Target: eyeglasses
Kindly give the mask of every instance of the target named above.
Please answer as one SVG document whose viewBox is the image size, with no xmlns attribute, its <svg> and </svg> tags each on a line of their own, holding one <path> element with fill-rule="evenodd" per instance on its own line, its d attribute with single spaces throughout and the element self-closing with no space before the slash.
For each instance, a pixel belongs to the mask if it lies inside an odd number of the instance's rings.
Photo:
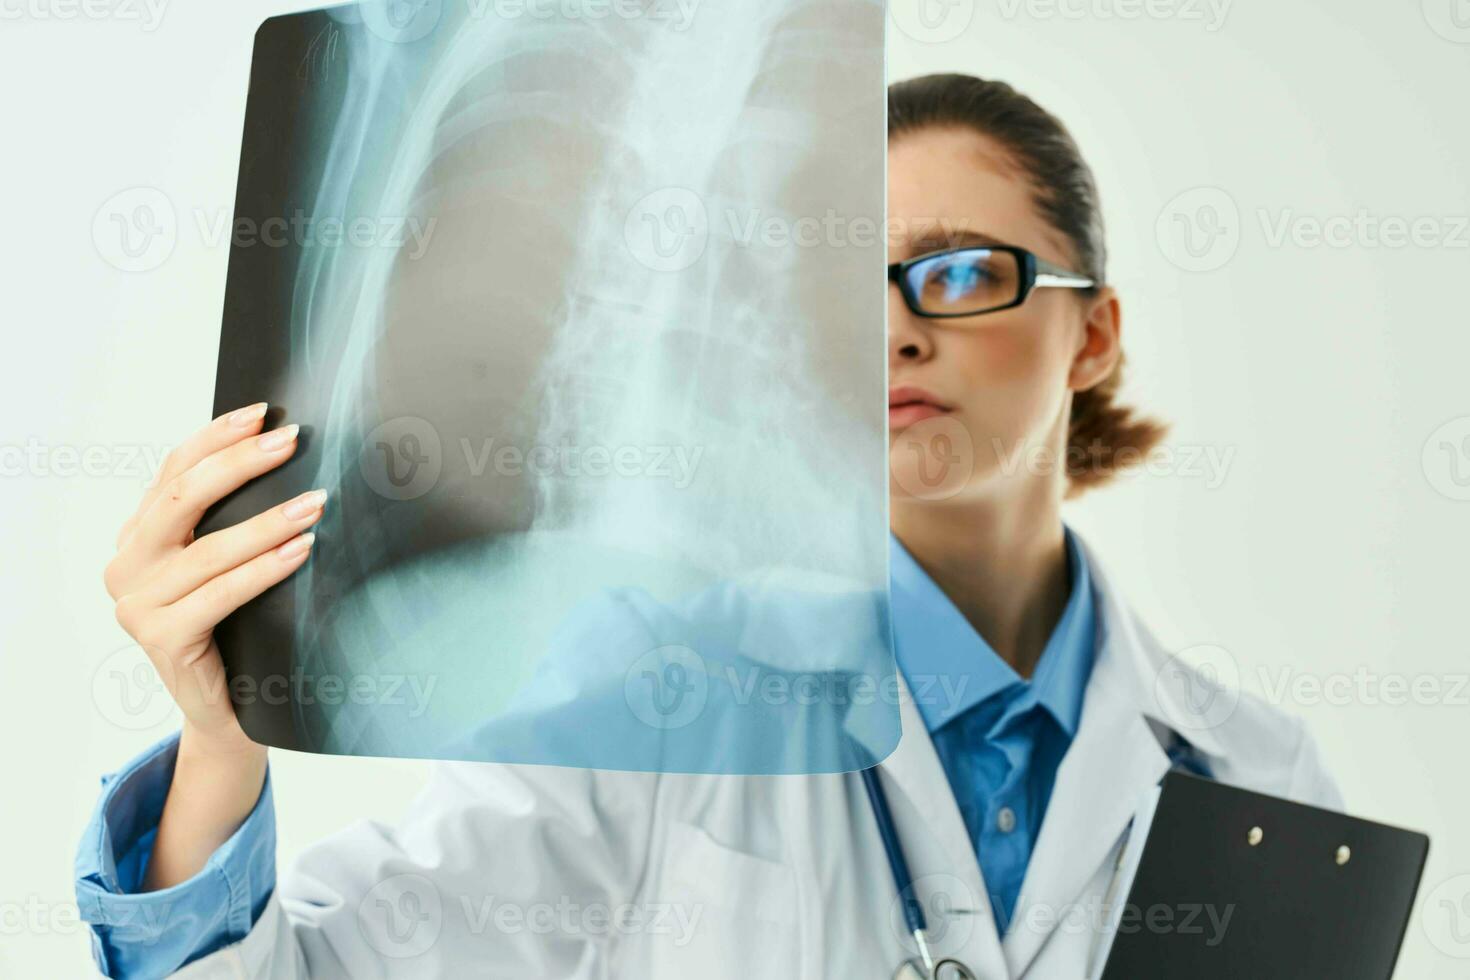
<svg viewBox="0 0 1470 980">
<path fill-rule="evenodd" d="M 930 318 L 962 317 L 998 311 L 1022 305 L 1035 287 L 1088 288 L 1097 285 L 1093 279 L 1066 270 L 1038 258 L 1027 249 L 998 245 L 981 247 L 969 246 L 930 253 L 888 266 L 888 279 L 897 284 L 908 308 L 917 315 Z"/>
</svg>

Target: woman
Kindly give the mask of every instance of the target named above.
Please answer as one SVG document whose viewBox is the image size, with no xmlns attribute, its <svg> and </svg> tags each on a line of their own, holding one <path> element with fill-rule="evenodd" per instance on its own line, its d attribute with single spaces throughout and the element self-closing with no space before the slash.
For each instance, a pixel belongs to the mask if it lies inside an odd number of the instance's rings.
<svg viewBox="0 0 1470 980">
<path fill-rule="evenodd" d="M 1339 797 L 1303 726 L 1250 697 L 1222 703 L 1200 674 L 1169 656 L 1133 616 L 1094 555 L 1060 520 L 1062 498 L 1110 479 L 1121 451 L 1138 458 L 1163 432 L 1116 401 L 1122 363 L 1119 297 L 1105 282 L 1101 216 L 1090 170 L 1060 123 L 1007 85 L 963 75 L 934 75 L 892 85 L 889 114 L 889 316 L 893 618 L 899 663 L 908 688 L 900 746 L 876 770 L 928 921 L 927 946 L 983 977 L 1083 977 L 1098 957 L 1098 913 L 1132 814 L 1173 764 L 1263 792 L 1336 808 Z M 217 420 L 172 454 L 162 478 L 124 528 L 105 578 L 121 623 L 155 656 L 186 719 L 182 733 L 143 754 L 109 782 L 79 855 L 79 900 L 101 968 L 111 976 L 217 975 L 283 978 L 313 976 L 888 976 L 916 952 L 859 773 L 794 777 L 673 775 L 443 763 L 397 830 L 363 821 L 312 847 L 274 888 L 273 805 L 264 749 L 245 738 L 226 699 L 208 695 L 222 670 L 210 631 L 232 609 L 303 565 L 324 499 L 312 494 L 193 544 L 192 529 L 207 505 L 293 454 L 293 431 L 261 432 L 264 405 Z"/>
</svg>

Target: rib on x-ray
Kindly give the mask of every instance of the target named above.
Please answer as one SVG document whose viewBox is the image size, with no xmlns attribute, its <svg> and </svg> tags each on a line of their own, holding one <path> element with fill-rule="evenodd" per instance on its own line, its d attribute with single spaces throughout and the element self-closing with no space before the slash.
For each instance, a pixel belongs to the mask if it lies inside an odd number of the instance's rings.
<svg viewBox="0 0 1470 980">
<path fill-rule="evenodd" d="M 217 632 L 241 724 L 256 741 L 315 752 L 536 763 L 630 770 L 735 773 L 837 772 L 873 765 L 896 745 L 899 729 L 887 602 L 883 7 L 879 0 L 642 0 L 632 3 L 393 0 L 271 18 L 256 34 L 215 396 L 217 412 L 269 398 L 273 423 L 300 422 L 302 442 L 288 465 L 241 488 L 209 513 L 200 534 L 235 523 L 314 486 L 331 493 L 311 558 L 298 572 L 227 619 Z"/>
</svg>

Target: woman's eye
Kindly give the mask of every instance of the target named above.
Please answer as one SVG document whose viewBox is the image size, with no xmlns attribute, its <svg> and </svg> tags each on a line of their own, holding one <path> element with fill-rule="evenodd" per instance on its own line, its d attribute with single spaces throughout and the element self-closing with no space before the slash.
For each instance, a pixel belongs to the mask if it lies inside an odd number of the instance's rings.
<svg viewBox="0 0 1470 980">
<path fill-rule="evenodd" d="M 948 292 L 964 292 L 975 288 L 987 277 L 985 270 L 979 265 L 967 263 L 948 266 L 941 271 L 940 280 Z"/>
</svg>

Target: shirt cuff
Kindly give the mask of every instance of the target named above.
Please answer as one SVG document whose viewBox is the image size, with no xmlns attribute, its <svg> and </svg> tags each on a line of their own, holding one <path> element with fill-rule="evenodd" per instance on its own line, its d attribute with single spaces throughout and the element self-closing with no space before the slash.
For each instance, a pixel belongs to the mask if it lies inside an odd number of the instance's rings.
<svg viewBox="0 0 1470 980">
<path fill-rule="evenodd" d="M 103 792 L 77 850 L 75 866 L 75 885 L 80 918 L 90 923 L 93 957 L 103 976 L 133 980 L 166 976 L 192 961 L 245 937 L 263 910 L 275 886 L 275 823 L 269 769 L 257 802 L 245 821 L 192 878 L 166 889 L 138 894 L 177 760 L 179 737 L 177 732 L 144 751 L 115 773 L 102 777 Z"/>
</svg>

